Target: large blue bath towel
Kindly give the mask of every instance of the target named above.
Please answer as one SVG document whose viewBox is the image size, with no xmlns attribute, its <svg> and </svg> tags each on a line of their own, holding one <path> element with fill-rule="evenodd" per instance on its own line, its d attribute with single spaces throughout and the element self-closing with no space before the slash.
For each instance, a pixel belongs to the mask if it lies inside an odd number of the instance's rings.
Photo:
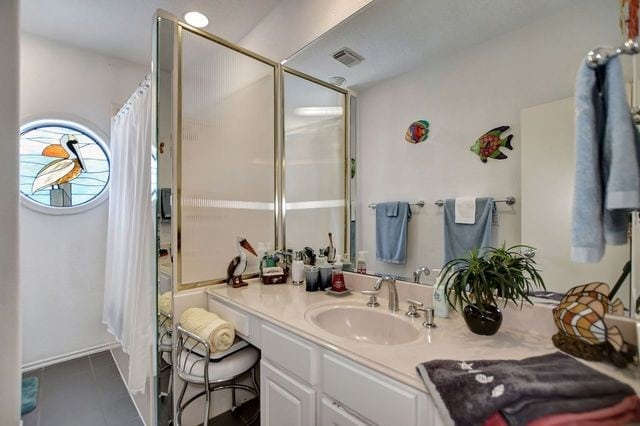
<svg viewBox="0 0 640 426">
<path fill-rule="evenodd" d="M 376 257 L 379 261 L 396 264 L 406 264 L 406 259 L 407 233 L 408 222 L 411 216 L 411 210 L 408 202 L 387 202 L 385 203 L 377 203 L 376 208 Z"/>
<path fill-rule="evenodd" d="M 606 65 L 593 70 L 583 63 L 577 75 L 576 88 L 576 167 L 571 232 L 572 260 L 582 262 L 599 262 L 604 253 L 605 244 L 621 245 L 627 243 L 627 228 L 629 220 L 629 211 L 640 207 L 640 136 L 633 122 L 626 96 L 626 90 L 619 58 L 611 58 Z"/>
<path fill-rule="evenodd" d="M 455 222 L 455 199 L 449 199 L 445 200 L 444 209 L 444 239 L 445 263 L 454 259 L 467 257 L 470 251 L 475 248 L 478 249 L 492 246 L 492 217 L 495 207 L 493 198 L 476 198 L 476 216 L 474 224 L 459 224 Z"/>
</svg>

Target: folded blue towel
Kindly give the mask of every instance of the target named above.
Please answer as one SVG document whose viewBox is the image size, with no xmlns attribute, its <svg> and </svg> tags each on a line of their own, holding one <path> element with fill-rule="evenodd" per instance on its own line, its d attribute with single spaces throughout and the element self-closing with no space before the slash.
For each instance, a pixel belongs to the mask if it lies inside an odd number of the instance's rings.
<svg viewBox="0 0 640 426">
<path fill-rule="evenodd" d="M 469 253 L 473 248 L 478 249 L 492 246 L 492 216 L 495 209 L 494 198 L 476 198 L 476 217 L 474 224 L 459 224 L 455 222 L 455 199 L 449 199 L 445 200 L 444 209 L 444 241 L 445 263 L 454 259 L 467 257 Z"/>
<path fill-rule="evenodd" d="M 388 202 L 376 204 L 376 257 L 379 261 L 396 264 L 406 264 L 406 259 L 407 233 L 408 222 L 411 216 L 411 210 L 408 202 Z"/>
<path fill-rule="evenodd" d="M 627 243 L 627 229 L 630 210 L 640 208 L 640 136 L 633 122 L 626 96 L 626 90 L 619 58 L 611 58 L 606 65 L 594 70 L 583 63 L 578 72 L 576 84 L 576 168 L 571 231 L 572 259 L 579 262 L 598 262 L 604 254 L 605 244 L 619 245 Z"/>
</svg>

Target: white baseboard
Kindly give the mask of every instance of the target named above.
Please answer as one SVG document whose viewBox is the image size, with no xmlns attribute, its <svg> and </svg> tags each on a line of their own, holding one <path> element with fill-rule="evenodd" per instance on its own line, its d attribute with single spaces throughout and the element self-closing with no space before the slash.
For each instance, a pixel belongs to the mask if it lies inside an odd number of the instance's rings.
<svg viewBox="0 0 640 426">
<path fill-rule="evenodd" d="M 103 344 L 80 350 L 37 361 L 32 362 L 22 365 L 22 371 L 23 373 L 51 365 L 74 359 L 100 352 L 111 349 L 111 348 L 119 345 L 115 342 L 111 342 L 109 343 Z"/>
</svg>

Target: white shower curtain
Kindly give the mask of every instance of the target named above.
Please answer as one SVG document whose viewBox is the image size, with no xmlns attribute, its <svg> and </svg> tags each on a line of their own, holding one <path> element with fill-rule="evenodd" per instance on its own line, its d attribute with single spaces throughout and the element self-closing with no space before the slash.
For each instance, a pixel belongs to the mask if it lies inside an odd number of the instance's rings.
<svg viewBox="0 0 640 426">
<path fill-rule="evenodd" d="M 111 135 L 111 173 L 104 300 L 103 321 L 129 356 L 127 386 L 131 392 L 144 392 L 146 379 L 151 375 L 151 363 L 153 328 L 151 305 L 154 296 L 155 254 L 154 221 L 152 202 L 151 171 L 151 92 L 148 87 L 141 87 L 131 99 L 127 110 L 121 112 L 112 120 Z"/>
</svg>

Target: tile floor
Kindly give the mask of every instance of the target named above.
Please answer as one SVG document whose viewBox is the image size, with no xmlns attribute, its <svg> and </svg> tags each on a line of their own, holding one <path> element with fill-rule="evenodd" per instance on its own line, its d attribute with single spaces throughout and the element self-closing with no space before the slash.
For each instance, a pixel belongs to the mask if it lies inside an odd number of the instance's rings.
<svg viewBox="0 0 640 426">
<path fill-rule="evenodd" d="M 24 377 L 38 376 L 39 380 L 38 404 L 35 410 L 23 416 L 24 426 L 139 426 L 143 424 L 132 402 L 111 355 L 109 351 L 100 353 L 53 365 L 26 373 Z"/>
<path fill-rule="evenodd" d="M 260 425 L 260 419 L 259 414 L 256 418 L 256 414 L 259 409 L 259 399 L 255 398 L 239 406 L 235 413 L 228 411 L 217 416 L 209 421 L 209 426 L 239 426 Z"/>
</svg>

